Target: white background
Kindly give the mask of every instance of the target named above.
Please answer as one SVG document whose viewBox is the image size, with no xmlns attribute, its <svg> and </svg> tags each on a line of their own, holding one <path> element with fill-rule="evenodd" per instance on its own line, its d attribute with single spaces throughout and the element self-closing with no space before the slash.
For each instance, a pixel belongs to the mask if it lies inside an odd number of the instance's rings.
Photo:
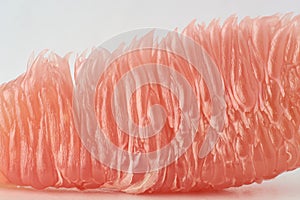
<svg viewBox="0 0 300 200">
<path fill-rule="evenodd" d="M 154 27 L 173 29 L 177 27 L 181 29 L 188 25 L 194 18 L 199 22 L 208 22 L 216 17 L 222 20 L 235 13 L 238 17 L 267 15 L 292 12 L 300 15 L 300 1 L 294 0 L 268 0 L 264 1 L 256 0 L 241 1 L 235 0 L 214 0 L 196 1 L 186 0 L 180 1 L 172 0 L 152 0 L 144 1 L 140 0 L 114 1 L 91 1 L 61 0 L 45 1 L 24 0 L 20 1 L 0 1 L 0 83 L 6 82 L 15 78 L 26 70 L 27 60 L 32 52 L 38 53 L 44 49 L 50 49 L 62 56 L 69 52 L 80 53 L 87 49 L 97 46 L 114 35 L 137 28 Z M 0 189 L 0 200 L 9 199 L 74 199 L 149 199 L 168 199 L 172 198 L 187 199 L 231 199 L 235 198 L 252 199 L 300 199 L 300 169 L 296 171 L 284 174 L 274 180 L 266 182 L 260 185 L 256 184 L 214 193 L 174 195 L 164 195 L 130 196 L 122 194 L 72 193 L 54 192 L 20 191 L 4 189 Z"/>
</svg>

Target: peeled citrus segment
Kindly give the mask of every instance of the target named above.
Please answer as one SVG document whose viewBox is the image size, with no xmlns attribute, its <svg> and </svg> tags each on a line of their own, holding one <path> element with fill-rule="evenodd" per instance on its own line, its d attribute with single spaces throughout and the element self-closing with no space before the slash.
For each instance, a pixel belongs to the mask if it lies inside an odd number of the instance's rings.
<svg viewBox="0 0 300 200">
<path fill-rule="evenodd" d="M 131 193 L 146 193 L 206 191 L 244 185 L 273 178 L 281 173 L 298 168 L 300 163 L 300 16 L 282 16 L 277 15 L 252 19 L 248 17 L 238 22 L 237 18 L 231 16 L 221 25 L 215 21 L 206 26 L 192 23 L 181 33 L 171 32 L 158 42 L 152 32 L 132 41 L 129 47 L 121 46 L 111 52 L 100 48 L 93 49 L 89 56 L 82 55 L 76 60 L 74 84 L 71 77 L 67 55 L 63 58 L 55 54 L 43 52 L 30 61 L 28 71 L 16 79 L 0 86 L 0 185 L 29 186 L 36 189 L 53 188 L 71 188 L 83 190 L 116 191 Z"/>
</svg>

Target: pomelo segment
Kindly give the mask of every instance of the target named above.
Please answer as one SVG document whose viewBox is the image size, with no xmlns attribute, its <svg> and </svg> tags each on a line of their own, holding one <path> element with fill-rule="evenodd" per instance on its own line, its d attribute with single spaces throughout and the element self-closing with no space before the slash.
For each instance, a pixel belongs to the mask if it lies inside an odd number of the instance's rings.
<svg viewBox="0 0 300 200">
<path fill-rule="evenodd" d="M 103 191 L 121 191 L 129 193 L 178 192 L 205 191 L 226 188 L 271 179 L 285 171 L 297 169 L 300 165 L 300 16 L 287 15 L 283 16 L 276 15 L 252 19 L 248 17 L 238 22 L 237 17 L 230 17 L 221 26 L 216 20 L 207 26 L 191 23 L 182 33 L 204 48 L 219 70 L 224 83 L 226 108 L 225 127 L 219 134 L 219 138 L 212 150 L 204 157 L 199 156 L 202 145 L 209 126 L 213 108 L 207 84 L 202 77 L 190 64 L 180 57 L 158 49 L 154 50 L 136 51 L 119 58 L 99 79 L 94 97 L 96 121 L 104 132 L 106 137 L 116 146 L 123 150 L 134 153 L 152 152 L 167 145 L 175 136 L 182 118 L 180 106 L 180 100 L 167 88 L 154 83 L 138 88 L 129 99 L 128 112 L 136 124 L 144 126 L 152 122 L 148 112 L 151 106 L 158 104 L 162 105 L 166 114 L 166 122 L 158 133 L 148 138 L 141 138 L 126 134 L 114 120 L 111 98 L 116 84 L 125 73 L 142 64 L 150 62 L 167 66 L 182 74 L 190 85 L 197 99 L 201 116 L 194 141 L 185 153 L 169 165 L 155 171 L 140 173 L 129 173 L 111 168 L 91 154 L 89 147 L 83 144 L 77 129 L 74 111 L 74 88 L 82 81 L 86 81 L 88 87 L 89 80 L 79 80 L 78 76 L 87 65 L 95 68 L 110 58 L 113 54 L 94 49 L 89 56 L 82 55 L 76 60 L 74 86 L 69 70 L 68 57 L 63 57 L 45 51 L 30 61 L 28 71 L 16 79 L 0 86 L 0 185 L 30 186 L 37 189 L 52 188 L 77 188 L 81 190 L 91 189 Z M 110 155 L 113 162 L 122 162 L 122 155 L 118 155 L 110 149 L 98 147 L 94 152 Z M 154 39 L 149 36 L 133 41 L 132 45 L 139 45 Z M 89 104 L 78 104 L 83 107 Z M 90 136 L 98 136 L 92 132 Z M 175 45 L 170 42 L 165 45 Z"/>
</svg>

